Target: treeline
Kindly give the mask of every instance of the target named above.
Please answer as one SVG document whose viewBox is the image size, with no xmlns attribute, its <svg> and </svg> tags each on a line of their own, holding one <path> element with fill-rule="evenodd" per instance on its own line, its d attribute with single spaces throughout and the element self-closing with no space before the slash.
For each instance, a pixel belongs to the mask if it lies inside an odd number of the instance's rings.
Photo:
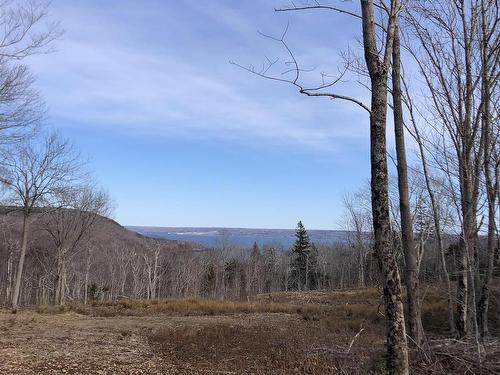
<svg viewBox="0 0 500 375">
<path fill-rule="evenodd" d="M 60 282 L 59 253 L 47 228 L 54 226 L 52 213 L 44 213 L 33 222 L 33 234 L 29 242 L 19 302 L 26 305 L 77 303 L 87 303 L 125 298 L 136 299 L 147 299 L 177 297 L 199 297 L 248 300 L 259 294 L 286 291 L 331 290 L 371 287 L 380 287 L 379 269 L 373 246 L 373 236 L 370 232 L 351 230 L 345 243 L 329 244 L 313 244 L 304 227 L 300 221 L 296 230 L 296 241 L 291 248 L 266 245 L 260 247 L 255 243 L 251 249 L 240 248 L 232 243 L 230 238 L 222 238 L 218 247 L 212 250 L 200 250 L 189 244 L 145 238 L 125 229 L 109 219 L 97 216 L 96 223 L 85 235 L 84 241 L 73 247 L 65 266 L 64 279 Z M 3 236 L 0 251 L 1 258 L 6 260 L 0 267 L 0 301 L 8 307 L 11 303 L 16 263 L 20 250 L 20 227 L 21 212 L 6 208 L 1 226 Z M 418 236 L 422 254 L 420 265 L 423 284 L 443 287 L 443 297 L 446 292 L 440 256 L 434 235 L 425 233 L 423 238 Z M 456 280 L 458 236 L 448 236 L 446 240 L 447 251 L 445 257 L 452 281 Z M 404 264 L 399 235 L 395 232 L 394 239 L 400 265 Z M 66 219 L 80 220 L 80 213 L 73 211 L 65 211 Z M 358 222 L 368 219 L 357 212 L 354 217 Z M 346 215 L 353 213 L 351 208 L 346 210 Z"/>
<path fill-rule="evenodd" d="M 18 304 L 25 305 L 79 303 L 86 303 L 94 299 L 105 300 L 123 297 L 136 298 L 152 298 L 159 295 L 159 270 L 165 266 L 169 255 L 175 252 L 188 253 L 201 249 L 192 243 L 181 241 L 156 241 L 127 230 L 112 220 L 91 212 L 79 209 L 59 208 L 40 208 L 33 211 L 29 219 L 30 224 L 19 294 Z M 7 307 L 11 306 L 22 245 L 23 211 L 18 207 L 3 207 L 0 211 L 0 288 L 0 305 Z M 57 245 L 64 236 L 64 248 Z"/>
</svg>

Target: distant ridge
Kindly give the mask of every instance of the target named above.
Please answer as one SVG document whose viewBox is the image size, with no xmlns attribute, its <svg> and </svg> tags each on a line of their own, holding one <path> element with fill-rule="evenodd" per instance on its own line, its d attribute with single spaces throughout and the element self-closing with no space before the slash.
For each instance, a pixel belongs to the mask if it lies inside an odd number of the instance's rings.
<svg viewBox="0 0 500 375">
<path fill-rule="evenodd" d="M 92 240 L 107 246 L 132 246 L 143 247 L 148 240 L 148 235 L 127 228 L 110 218 L 99 216 L 93 229 Z M 20 241 L 22 225 L 22 213 L 20 207 L 4 206 L 0 206 L 0 247 L 5 246 L 6 241 Z M 39 249 L 45 249 L 49 250 L 53 248 L 52 240 L 48 234 L 43 228 L 43 221 L 46 215 L 35 215 L 43 213 L 46 209 L 40 208 L 35 210 L 35 214 L 32 218 L 32 222 L 29 237 L 29 247 L 35 247 Z M 166 251 L 200 251 L 206 249 L 202 245 L 183 239 L 165 239 L 154 235 L 154 239 L 161 239 L 162 248 Z"/>
</svg>

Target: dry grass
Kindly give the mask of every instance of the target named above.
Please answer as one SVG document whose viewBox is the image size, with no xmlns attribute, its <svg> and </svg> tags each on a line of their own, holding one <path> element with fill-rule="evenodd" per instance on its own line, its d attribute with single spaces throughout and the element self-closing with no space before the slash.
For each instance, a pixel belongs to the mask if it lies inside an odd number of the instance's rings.
<svg viewBox="0 0 500 375">
<path fill-rule="evenodd" d="M 128 316 L 154 316 L 160 314 L 172 316 L 210 316 L 277 313 L 297 315 L 306 321 L 320 322 L 324 328 L 340 331 L 358 330 L 364 326 L 370 326 L 379 330 L 383 330 L 384 318 L 382 314 L 383 310 L 379 302 L 378 291 L 364 290 L 358 296 L 354 291 L 340 292 L 292 292 L 258 296 L 255 300 L 250 302 L 199 298 L 144 300 L 132 300 L 126 299 L 115 301 L 94 302 L 88 305 L 78 304 L 70 304 L 62 306 L 42 305 L 35 308 L 36 312 L 42 314 L 60 314 L 70 312 L 88 316 L 101 317 Z"/>
<path fill-rule="evenodd" d="M 260 294 L 255 297 L 255 301 L 293 304 L 293 305 L 316 304 L 324 306 L 333 306 L 353 304 L 379 305 L 382 301 L 382 292 L 377 289 L 352 289 L 354 290 L 330 291 L 291 292 L 280 292 L 268 294 Z"/>
<path fill-rule="evenodd" d="M 384 374 L 385 320 L 380 290 L 371 289 L 334 292 L 278 293 L 257 296 L 251 301 L 212 300 L 195 298 L 150 300 L 123 300 L 111 302 L 95 302 L 89 305 L 73 304 L 61 307 L 45 306 L 22 310 L 14 315 L 0 312 L 0 355 L 6 358 L 7 373 L 44 374 L 63 373 L 63 368 L 74 374 L 97 373 L 130 373 L 127 368 L 136 368 L 138 373 L 179 374 L 211 374 L 216 373 L 239 374 Z M 446 304 L 442 291 L 438 289 L 427 289 L 423 311 L 423 322 L 429 337 L 429 350 L 425 353 L 414 350 L 411 356 L 414 373 L 441 373 L 460 374 L 465 368 L 472 374 L 480 372 L 472 343 L 445 340 L 446 320 Z M 483 369 L 495 368 L 500 348 L 497 342 L 490 342 L 484 357 Z M 30 371 L 11 371 L 19 367 Z"/>
<path fill-rule="evenodd" d="M 266 313 L 305 314 L 307 315 L 320 314 L 323 310 L 321 306 L 314 305 L 302 306 L 280 303 L 248 302 L 194 298 L 188 298 L 184 299 L 133 300 L 125 299 L 117 301 L 94 302 L 89 305 L 77 304 L 70 304 L 63 306 L 54 306 L 48 305 L 38 306 L 35 308 L 36 312 L 44 314 L 56 314 L 70 312 L 74 312 L 84 315 L 103 317 L 120 316 L 142 316 L 162 314 L 179 316 L 220 315 Z"/>
<path fill-rule="evenodd" d="M 261 322 L 260 326 L 231 324 L 220 324 L 198 328 L 185 327 L 177 330 L 162 330 L 150 336 L 150 341 L 158 354 L 166 361 L 175 364 L 179 372 L 187 374 L 199 372 L 205 373 L 252 374 L 337 374 L 341 373 L 356 374 L 371 374 L 371 358 L 377 355 L 377 344 L 366 350 L 367 340 L 373 340 L 373 335 L 365 335 L 351 353 L 347 353 L 349 338 L 321 328 L 320 323 L 293 321 L 278 328 Z"/>
<path fill-rule="evenodd" d="M 58 314 L 72 312 L 87 316 L 102 317 L 127 316 L 151 316 L 162 314 L 173 316 L 218 316 L 223 315 L 246 314 L 281 313 L 298 315 L 306 321 L 320 321 L 324 328 L 333 329 L 338 332 L 348 330 L 358 330 L 362 327 L 370 326 L 383 333 L 384 319 L 381 292 L 375 289 L 356 290 L 333 292 L 316 291 L 312 292 L 285 292 L 261 295 L 256 296 L 252 301 L 236 301 L 216 299 L 191 298 L 173 299 L 139 300 L 124 299 L 116 301 L 93 302 L 89 305 L 77 304 L 70 304 L 63 306 L 42 305 L 34 308 L 36 312 L 43 314 Z M 423 307 L 423 323 L 428 332 L 443 334 L 447 328 L 446 321 L 447 317 L 446 303 L 438 291 L 429 291 Z"/>
</svg>

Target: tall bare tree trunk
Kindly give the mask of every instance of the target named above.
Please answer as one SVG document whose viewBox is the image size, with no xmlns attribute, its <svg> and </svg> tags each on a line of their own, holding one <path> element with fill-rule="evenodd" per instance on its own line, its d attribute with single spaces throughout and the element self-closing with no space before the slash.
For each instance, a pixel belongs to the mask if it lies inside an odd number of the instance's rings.
<svg viewBox="0 0 500 375">
<path fill-rule="evenodd" d="M 13 249 L 9 247 L 9 250 L 7 262 L 7 273 L 6 288 L 5 303 L 8 305 L 11 300 L 13 277 Z"/>
<path fill-rule="evenodd" d="M 458 249 L 457 286 L 457 317 L 456 324 L 459 337 L 466 336 L 469 331 L 468 320 L 469 322 L 468 310 L 470 289 L 468 275 L 471 257 L 470 253 L 473 248 L 473 238 L 475 234 L 474 223 L 472 216 L 476 214 L 475 208 L 473 208 L 472 197 L 472 188 L 469 174 L 472 169 L 470 163 L 470 159 L 466 156 L 465 160 L 459 160 L 461 192 L 461 208 L 463 220 L 462 229 Z"/>
<path fill-rule="evenodd" d="M 55 298 L 54 303 L 57 305 L 64 305 L 65 301 L 65 293 L 67 273 L 67 249 L 63 248 L 58 250 L 57 273 L 56 287 L 55 292 Z"/>
<path fill-rule="evenodd" d="M 390 374 L 409 374 L 408 355 L 404 314 L 401 292 L 401 284 L 398 266 L 393 252 L 390 222 L 388 191 L 388 176 L 386 150 L 387 90 L 388 69 L 392 52 L 395 26 L 399 10 L 399 2 L 395 0 L 391 1 L 391 10 L 387 30 L 384 59 L 380 62 L 376 39 L 373 0 L 361 0 L 364 54 L 371 81 L 370 147 L 371 171 L 371 192 L 373 223 L 375 238 L 375 247 L 383 279 L 385 308 L 387 323 L 387 367 Z"/>
<path fill-rule="evenodd" d="M 60 295 L 61 287 L 60 289 L 61 277 L 61 262 L 62 264 L 61 256 L 59 248 L 57 251 L 57 268 L 56 281 L 54 299 L 54 304 L 58 306 L 60 299 Z"/>
<path fill-rule="evenodd" d="M 60 296 L 59 305 L 64 305 L 66 300 L 66 296 L 67 278 L 67 262 L 66 255 L 65 253 L 63 260 L 61 273 L 60 292 Z"/>
<path fill-rule="evenodd" d="M 486 174 L 486 178 L 488 202 L 488 226 L 487 239 L 488 265 L 481 291 L 481 295 L 478 304 L 478 322 L 481 336 L 483 337 L 488 335 L 488 316 L 490 293 L 490 284 L 493 278 L 494 265 L 495 261 L 495 234 L 496 236 L 495 207 L 496 193 L 495 188 L 492 182 L 491 171 L 489 171 L 484 174 Z M 485 171 L 490 168 L 485 159 Z M 496 188 L 498 190 L 498 183 Z"/>
<path fill-rule="evenodd" d="M 87 252 L 85 268 L 84 295 L 84 304 L 88 304 L 88 295 L 89 281 L 89 277 L 91 262 L 90 257 L 91 253 L 90 246 L 87 247 Z"/>
<path fill-rule="evenodd" d="M 388 194 L 388 183 L 386 153 L 385 126 L 386 113 L 383 101 L 386 94 L 386 84 L 372 85 L 372 93 L 371 138 L 371 175 L 372 203 L 375 244 L 376 251 L 383 278 L 385 307 L 388 329 L 387 334 L 388 356 L 389 368 L 393 374 L 408 374 L 408 358 L 406 334 L 400 277 L 397 263 L 393 251 L 391 237 Z"/>
<path fill-rule="evenodd" d="M 400 34 L 398 23 L 395 27 L 392 61 L 392 83 L 393 87 L 392 94 L 395 137 L 397 160 L 398 186 L 401 223 L 402 245 L 405 257 L 406 267 L 406 285 L 408 312 L 409 335 L 414 343 L 419 346 L 424 338 L 423 325 L 422 327 L 419 294 L 419 281 L 418 258 L 417 248 L 414 242 L 411 209 L 410 209 L 406 153 L 404 135 L 404 122 L 402 100 L 401 77 Z"/>
<path fill-rule="evenodd" d="M 461 197 L 463 222 L 462 239 L 459 248 L 460 253 L 457 297 L 458 303 L 458 314 L 457 329 L 460 336 L 464 336 L 469 333 L 468 320 L 468 305 L 469 293 L 476 293 L 468 285 L 467 275 L 470 266 L 475 268 L 475 264 L 469 264 L 474 260 L 477 249 L 477 191 L 475 187 L 475 179 L 479 178 L 475 172 L 473 154 L 475 144 L 474 139 L 475 126 L 473 122 L 473 82 L 472 71 L 473 61 L 472 30 L 474 22 L 473 19 L 468 27 L 465 13 L 467 13 L 463 2 L 460 18 L 462 24 L 465 68 L 465 82 L 464 113 L 463 126 L 461 133 L 463 148 L 463 152 L 459 160 L 459 176 L 461 188 Z M 470 281 L 474 283 L 475 279 Z"/>
<path fill-rule="evenodd" d="M 358 241 L 358 248 L 359 252 L 358 257 L 358 288 L 365 288 L 365 274 L 364 276 L 365 270 L 365 258 L 364 251 L 362 243 L 362 241 Z"/>
<path fill-rule="evenodd" d="M 494 165 L 494 170 L 492 174 L 491 162 L 494 156 L 492 150 L 492 121 L 490 109 L 491 97 L 491 80 L 489 58 L 490 51 L 488 42 L 491 32 L 488 28 L 487 13 L 487 6 L 492 4 L 485 5 L 485 0 L 483 0 L 480 7 L 481 19 L 481 63 L 482 67 L 481 78 L 481 120 L 484 145 L 483 166 L 485 178 L 486 193 L 488 206 L 488 221 L 487 240 L 488 266 L 483 280 L 480 298 L 478 304 L 478 320 L 480 333 L 482 337 L 487 336 L 488 332 L 488 314 L 490 294 L 490 285 L 493 275 L 495 259 L 496 213 L 496 200 L 499 188 L 498 183 L 498 165 Z M 495 68 L 492 73 L 496 73 Z"/>
<path fill-rule="evenodd" d="M 29 226 L 29 216 L 24 212 L 23 216 L 22 239 L 20 256 L 19 259 L 14 287 L 12 299 L 12 309 L 16 310 L 18 306 L 23 274 L 24 264 L 27 249 Z"/>
<path fill-rule="evenodd" d="M 426 188 L 430 199 L 433 215 L 434 227 L 436 235 L 437 243 L 440 255 L 441 264 L 446 283 L 447 289 L 448 320 L 450 333 L 454 335 L 456 327 L 454 313 L 454 308 L 452 286 L 448 269 L 446 262 L 444 246 L 441 227 L 440 209 L 433 189 L 431 184 L 424 147 L 419 131 L 413 118 L 412 122 L 414 126 L 414 131 L 418 146 L 421 159 Z M 410 106 L 410 113 L 412 113 L 412 109 Z"/>
</svg>

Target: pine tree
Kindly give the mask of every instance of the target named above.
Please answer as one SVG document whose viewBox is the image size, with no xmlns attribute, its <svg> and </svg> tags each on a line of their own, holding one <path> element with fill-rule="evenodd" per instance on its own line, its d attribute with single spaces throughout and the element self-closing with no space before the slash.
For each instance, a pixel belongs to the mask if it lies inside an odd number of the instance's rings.
<svg viewBox="0 0 500 375">
<path fill-rule="evenodd" d="M 291 270 L 290 279 L 290 289 L 305 290 L 315 289 L 317 286 L 317 252 L 310 239 L 304 226 L 300 220 L 297 225 L 295 236 L 295 242 L 292 248 Z"/>
<path fill-rule="evenodd" d="M 251 258 L 254 259 L 258 259 L 260 257 L 261 253 L 260 249 L 257 243 L 258 242 L 254 242 L 250 255 Z"/>
<path fill-rule="evenodd" d="M 205 297 L 214 297 L 215 293 L 217 278 L 215 268 L 213 264 L 210 264 L 207 270 L 204 274 L 202 279 L 201 290 L 201 294 Z"/>
</svg>

